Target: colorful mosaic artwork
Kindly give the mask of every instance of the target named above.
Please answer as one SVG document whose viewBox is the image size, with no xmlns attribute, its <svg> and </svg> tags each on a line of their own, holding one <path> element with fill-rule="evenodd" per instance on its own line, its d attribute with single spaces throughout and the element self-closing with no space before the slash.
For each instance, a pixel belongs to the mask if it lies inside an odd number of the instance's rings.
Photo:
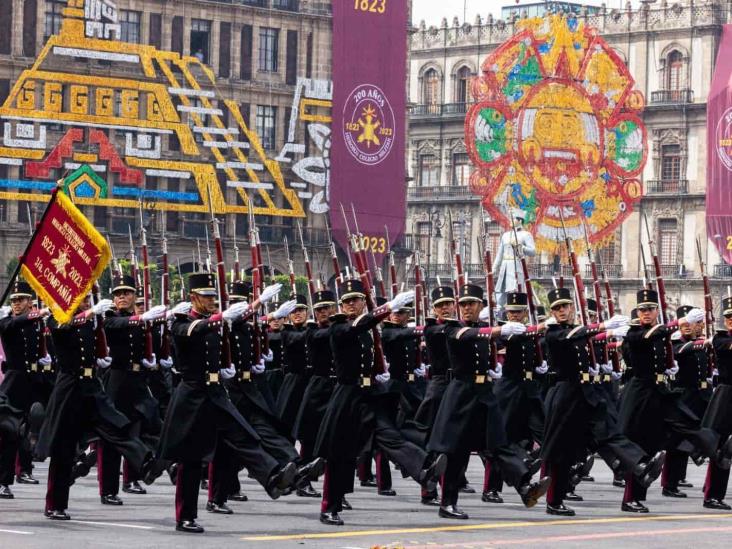
<svg viewBox="0 0 732 549">
<path fill-rule="evenodd" d="M 265 150 L 257 133 L 247 125 L 238 105 L 220 94 L 213 71 L 195 57 L 159 50 L 152 46 L 121 42 L 117 7 L 112 0 L 68 0 L 60 33 L 50 37 L 33 66 L 21 73 L 0 111 L 4 131 L 0 151 L 0 164 L 19 167 L 21 176 L 16 179 L 0 179 L 0 199 L 44 201 L 57 180 L 87 164 L 98 177 L 87 177 L 86 184 L 67 189 L 76 204 L 136 208 L 141 198 L 148 208 L 207 213 L 209 192 L 216 213 L 246 213 L 251 208 L 258 215 L 304 217 L 306 208 L 315 213 L 327 213 L 332 82 L 299 78 L 296 89 L 286 142 L 280 153 Z M 149 178 L 167 178 L 169 189 L 147 188 Z M 58 68 L 72 66 L 80 60 L 87 62 L 79 73 L 67 72 Z M 303 132 L 315 152 L 305 158 L 306 145 L 295 137 Z M 179 150 L 170 155 L 163 144 L 172 141 Z M 117 69 L 126 76 L 110 76 Z"/>
<path fill-rule="evenodd" d="M 517 33 L 487 57 L 482 66 L 482 74 L 472 82 L 472 92 L 475 102 L 465 120 L 466 144 L 475 169 L 471 177 L 471 191 L 480 196 L 487 212 L 505 227 L 510 227 L 509 212 L 515 207 L 523 210 L 540 252 L 556 253 L 562 240 L 560 207 L 569 237 L 583 247 L 585 226 L 591 243 L 599 245 L 609 242 L 642 196 L 642 185 L 638 178 L 646 162 L 647 152 L 646 129 L 640 118 L 644 100 L 625 64 L 596 31 L 571 16 L 553 15 L 520 21 Z"/>
</svg>

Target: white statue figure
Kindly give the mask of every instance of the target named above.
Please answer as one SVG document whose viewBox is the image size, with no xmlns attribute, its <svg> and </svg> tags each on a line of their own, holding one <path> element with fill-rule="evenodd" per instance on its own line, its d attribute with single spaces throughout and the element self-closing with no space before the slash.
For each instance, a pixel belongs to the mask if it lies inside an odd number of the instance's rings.
<svg viewBox="0 0 732 549">
<path fill-rule="evenodd" d="M 502 234 L 499 247 L 492 267 L 495 281 L 495 288 L 497 305 L 502 309 L 506 304 L 506 293 L 517 290 L 518 286 L 522 284 L 522 291 L 525 291 L 523 271 L 519 260 L 522 255 L 533 257 L 536 252 L 534 240 L 530 232 L 523 228 L 525 217 L 524 211 L 520 209 L 515 209 L 510 212 L 514 219 L 512 228 Z"/>
</svg>

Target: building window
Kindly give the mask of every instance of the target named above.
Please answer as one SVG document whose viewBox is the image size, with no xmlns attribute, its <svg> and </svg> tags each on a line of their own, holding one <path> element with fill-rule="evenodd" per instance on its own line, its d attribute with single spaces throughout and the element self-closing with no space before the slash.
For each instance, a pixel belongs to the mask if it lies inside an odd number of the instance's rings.
<svg viewBox="0 0 732 549">
<path fill-rule="evenodd" d="M 12 50 L 13 12 L 13 2 L 7 0 L 0 5 L 0 54 L 10 54 Z"/>
<path fill-rule="evenodd" d="M 660 219 L 658 223 L 660 255 L 660 260 L 662 265 L 676 265 L 677 261 L 678 242 L 677 223 L 676 219 Z"/>
<path fill-rule="evenodd" d="M 419 186 L 437 186 L 439 183 L 439 161 L 436 155 L 430 154 L 424 154 L 419 156 Z"/>
<path fill-rule="evenodd" d="M 211 25 L 210 21 L 197 19 L 193 19 L 191 24 L 190 43 L 190 53 L 203 63 L 209 63 L 210 39 L 210 35 Z"/>
<path fill-rule="evenodd" d="M 63 18 L 62 12 L 67 4 L 67 0 L 46 0 L 45 22 L 44 39 L 45 41 L 52 35 L 59 34 Z"/>
<path fill-rule="evenodd" d="M 121 27 L 121 42 L 140 43 L 140 32 L 141 12 L 126 10 L 121 10 L 119 16 L 119 20 Z"/>
<path fill-rule="evenodd" d="M 470 173 L 470 161 L 467 153 L 453 153 L 452 174 L 452 184 L 464 186 L 468 185 Z"/>
<path fill-rule="evenodd" d="M 275 146 L 276 129 L 275 128 L 276 114 L 277 108 L 273 106 L 257 105 L 256 124 L 256 131 L 260 138 L 263 147 L 268 150 L 273 150 Z"/>
<path fill-rule="evenodd" d="M 427 106 L 427 110 L 432 113 L 436 113 L 439 108 L 440 100 L 440 77 L 435 69 L 430 69 L 424 73 L 423 80 L 423 104 Z"/>
<path fill-rule="evenodd" d="M 419 252 L 423 260 L 429 255 L 428 247 L 430 241 L 431 223 L 428 221 L 421 221 L 417 223 L 417 232 L 416 236 L 417 240 L 416 245 Z"/>
<path fill-rule="evenodd" d="M 661 146 L 661 179 L 664 192 L 672 192 L 678 190 L 681 168 L 681 154 L 680 145 L 676 144 L 669 144 Z"/>
<path fill-rule="evenodd" d="M 681 90 L 684 86 L 684 80 L 683 76 L 684 62 L 682 53 L 677 50 L 673 50 L 667 57 L 667 90 Z"/>
<path fill-rule="evenodd" d="M 259 70 L 266 72 L 277 72 L 278 68 L 278 53 L 279 29 L 269 28 L 264 27 L 259 29 Z"/>
<path fill-rule="evenodd" d="M 499 247 L 502 234 L 500 224 L 495 221 L 485 221 L 485 226 L 486 244 L 487 248 L 491 253 L 492 260 L 495 260 L 496 255 Z"/>
<path fill-rule="evenodd" d="M 471 71 L 469 67 L 464 66 L 456 73 L 456 86 L 455 103 L 469 103 L 469 89 L 471 78 Z"/>
</svg>

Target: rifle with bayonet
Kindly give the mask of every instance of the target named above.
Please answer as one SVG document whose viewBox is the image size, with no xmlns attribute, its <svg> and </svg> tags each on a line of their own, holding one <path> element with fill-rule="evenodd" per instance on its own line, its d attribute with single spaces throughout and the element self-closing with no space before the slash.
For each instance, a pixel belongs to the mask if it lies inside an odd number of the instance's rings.
<svg viewBox="0 0 732 549">
<path fill-rule="evenodd" d="M 298 220 L 297 225 L 300 242 L 304 259 L 304 262 L 307 278 L 309 294 L 308 299 L 310 302 L 311 297 L 316 291 L 315 285 L 313 277 L 313 273 L 308 252 L 304 242 L 302 227 Z"/>
<path fill-rule="evenodd" d="M 697 237 L 696 244 L 698 257 L 703 284 L 704 294 L 705 316 L 705 331 L 706 339 L 709 340 L 713 337 L 715 320 L 713 309 L 713 302 L 711 294 L 709 279 L 706 270 L 706 266 L 703 257 L 701 243 Z M 708 367 L 708 376 L 713 378 L 717 367 L 716 360 L 716 356 L 713 349 L 706 348 Z"/>
<path fill-rule="evenodd" d="M 218 220 L 215 216 L 210 186 L 207 183 L 206 187 L 208 198 L 208 203 L 210 218 L 216 251 L 217 267 L 216 275 L 217 274 L 219 306 L 219 310 L 223 312 L 228 308 L 228 298 L 226 274 L 224 256 Z M 229 323 L 223 321 L 220 333 L 222 337 L 221 350 L 221 368 L 226 369 L 230 367 L 232 361 Z M 209 272 L 211 272 L 211 254 L 209 246 L 208 231 L 206 231 L 207 261 L 209 268 Z"/>
<path fill-rule="evenodd" d="M 390 277 L 391 287 L 391 298 L 394 298 L 399 292 L 397 274 L 395 263 L 395 259 L 393 250 L 391 248 L 389 234 L 388 229 L 388 225 L 385 225 L 385 233 L 386 237 L 387 253 Z"/>
<path fill-rule="evenodd" d="M 149 311 L 151 306 L 151 285 L 149 267 L 149 261 L 147 243 L 142 206 L 140 201 L 139 206 L 142 254 L 143 258 L 142 280 L 143 294 L 143 312 Z M 147 322 L 143 322 L 144 340 L 144 356 L 147 361 L 152 361 L 153 357 L 153 344 L 151 327 Z"/>
<path fill-rule="evenodd" d="M 169 266 L 167 240 L 165 233 L 165 226 L 163 223 L 162 234 L 162 265 L 161 294 L 161 304 L 168 309 L 170 305 L 170 283 Z M 170 331 L 169 330 L 168 322 L 163 322 L 161 334 L 160 359 L 167 359 L 171 357 Z"/>
<path fill-rule="evenodd" d="M 604 309 L 602 301 L 602 291 L 598 274 L 597 265 L 595 259 L 597 254 L 593 254 L 585 222 L 583 221 L 583 232 L 588 260 L 590 266 L 593 283 L 593 293 L 597 306 L 597 321 L 602 322 L 605 320 Z M 607 364 L 611 361 L 608 344 L 606 342 L 602 345 L 603 349 L 603 364 Z M 613 353 L 613 368 L 615 371 L 615 363 L 617 360 L 617 354 Z M 619 371 L 619 361 L 617 371 Z"/>
</svg>

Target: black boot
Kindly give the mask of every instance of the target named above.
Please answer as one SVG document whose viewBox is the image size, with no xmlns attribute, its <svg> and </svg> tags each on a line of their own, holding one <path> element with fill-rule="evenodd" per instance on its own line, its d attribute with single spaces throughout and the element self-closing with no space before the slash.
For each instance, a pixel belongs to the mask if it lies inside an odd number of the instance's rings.
<svg viewBox="0 0 732 549">
<path fill-rule="evenodd" d="M 100 496 L 101 503 L 105 505 L 119 506 L 123 505 L 123 501 L 117 495 L 113 494 L 104 495 Z"/>
<path fill-rule="evenodd" d="M 291 462 L 286 465 L 270 477 L 265 488 L 267 492 L 272 499 L 278 499 L 286 489 L 292 485 L 297 471 L 295 464 Z"/>
<path fill-rule="evenodd" d="M 199 525 L 195 520 L 184 520 L 182 521 L 178 521 L 176 525 L 176 530 L 187 533 L 204 533 L 204 528 Z"/>
<path fill-rule="evenodd" d="M 547 514 L 555 515 L 560 516 L 575 516 L 575 511 L 572 509 L 566 506 L 562 503 L 555 505 L 547 504 L 546 510 Z"/>
<path fill-rule="evenodd" d="M 14 495 L 8 485 L 0 485 L 0 499 L 14 499 Z"/>
<path fill-rule="evenodd" d="M 31 473 L 27 472 L 20 472 L 22 473 L 16 476 L 16 481 L 20 484 L 30 484 L 35 485 L 39 484 L 39 481 L 33 477 Z"/>
<path fill-rule="evenodd" d="M 430 465 L 421 471 L 418 480 L 424 486 L 429 483 L 436 483 L 444 473 L 447 466 L 447 456 L 444 454 L 438 454 Z"/>
<path fill-rule="evenodd" d="M 233 514 L 233 510 L 224 503 L 219 504 L 210 500 L 206 505 L 206 510 L 211 513 L 220 514 L 226 514 L 228 515 Z"/>
<path fill-rule="evenodd" d="M 321 512 L 320 517 L 320 522 L 327 525 L 336 525 L 340 526 L 344 524 L 343 520 L 342 520 L 337 512 Z"/>
<path fill-rule="evenodd" d="M 454 505 L 450 505 L 444 506 L 441 505 L 438 512 L 438 515 L 443 518 L 448 518 L 452 519 L 465 520 L 469 518 L 468 514 L 464 512 L 458 508 Z"/>
<path fill-rule="evenodd" d="M 498 491 L 494 490 L 490 490 L 483 493 L 481 499 L 483 502 L 490 503 L 495 503 L 499 504 L 504 502 L 503 498 L 500 495 Z"/>
<path fill-rule="evenodd" d="M 139 482 L 135 481 L 125 484 L 124 483 L 122 488 L 123 492 L 133 494 L 142 495 L 147 494 L 147 490 L 140 486 Z"/>
<path fill-rule="evenodd" d="M 679 498 L 687 498 L 687 494 L 681 491 L 677 488 L 663 488 L 662 495 L 666 497 Z"/>
<path fill-rule="evenodd" d="M 706 508 L 718 510 L 731 510 L 732 507 L 723 501 L 715 498 L 712 498 L 704 501 L 703 506 Z"/>
<path fill-rule="evenodd" d="M 46 517 L 52 520 L 70 520 L 70 515 L 63 510 L 47 510 L 43 513 Z"/>
<path fill-rule="evenodd" d="M 535 506 L 539 499 L 545 495 L 551 482 L 551 477 L 545 476 L 537 482 L 524 485 L 517 490 L 521 496 L 524 505 L 528 508 Z"/>
<path fill-rule="evenodd" d="M 638 501 L 633 501 L 629 502 L 622 502 L 621 510 L 625 512 L 638 513 L 648 513 L 649 509 L 645 505 Z"/>
</svg>

